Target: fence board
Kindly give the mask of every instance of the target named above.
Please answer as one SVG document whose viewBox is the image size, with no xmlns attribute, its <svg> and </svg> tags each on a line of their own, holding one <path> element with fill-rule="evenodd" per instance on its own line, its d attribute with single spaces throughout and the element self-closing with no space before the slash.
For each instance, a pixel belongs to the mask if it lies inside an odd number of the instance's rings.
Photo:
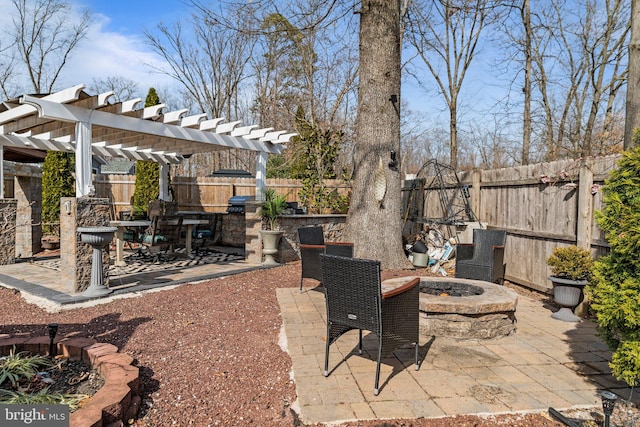
<svg viewBox="0 0 640 427">
<path fill-rule="evenodd" d="M 229 198 L 233 196 L 255 196 L 255 178 L 214 177 L 192 177 L 178 176 L 172 178 L 171 184 L 174 200 L 178 201 L 181 210 L 203 210 L 209 212 L 226 212 Z M 123 175 L 95 175 L 94 182 L 97 197 L 108 197 L 112 202 L 116 214 L 121 211 L 130 209 L 130 204 L 135 188 L 135 176 Z M 299 192 L 302 188 L 302 184 L 299 180 L 281 179 L 267 179 L 267 187 L 275 189 L 277 193 L 285 195 L 288 202 L 300 202 Z M 339 180 L 325 180 L 325 185 L 330 189 L 337 189 L 340 194 L 348 194 L 351 185 Z"/>
<path fill-rule="evenodd" d="M 547 278 L 550 272 L 545 260 L 555 247 L 577 244 L 580 236 L 591 236 L 589 246 L 595 256 L 606 253 L 608 248 L 603 231 L 596 225 L 595 212 L 603 207 L 601 192 L 585 189 L 581 192 L 579 186 L 581 176 L 590 178 L 583 181 L 583 185 L 603 185 L 608 175 L 616 166 L 619 154 L 593 159 L 573 159 L 515 167 L 477 171 L 478 179 L 474 180 L 474 173 L 458 173 L 461 184 L 469 186 L 472 197 L 470 204 L 477 207 L 475 215 L 490 228 L 506 229 L 508 237 L 505 256 L 507 280 L 547 292 L 553 288 Z M 425 177 L 424 216 L 437 218 L 443 211 L 439 197 L 440 189 L 434 182 L 432 177 Z M 588 217 L 583 217 L 579 230 L 578 212 L 588 213 Z M 450 197 L 452 191 L 448 189 L 444 192 Z M 444 180 L 450 183 L 455 181 L 449 177 Z M 591 227 L 592 233 L 588 233 L 587 227 Z"/>
<path fill-rule="evenodd" d="M 566 160 L 515 167 L 459 173 L 458 177 L 463 185 L 468 186 L 471 194 L 470 205 L 478 207 L 474 210 L 476 217 L 491 228 L 507 229 L 506 272 L 507 280 L 544 291 L 550 291 L 551 285 L 546 278 L 550 272 L 546 264 L 546 258 L 556 246 L 576 244 L 582 230 L 578 230 L 578 212 L 581 202 L 591 209 L 590 218 L 583 218 L 593 224 L 590 246 L 594 255 L 605 253 L 608 248 L 603 233 L 595 223 L 594 212 L 603 208 L 601 192 L 595 191 L 589 200 L 579 200 L 579 189 L 566 186 L 571 183 L 580 184 L 580 169 L 587 167 L 592 174 L 594 184 L 602 186 L 608 174 L 615 168 L 619 155 L 587 160 Z M 225 212 L 229 197 L 236 195 L 255 195 L 255 179 L 223 177 L 173 177 L 174 198 L 179 202 L 180 209 Z M 444 177 L 442 187 L 431 177 L 421 177 L 422 183 L 413 189 L 417 191 L 424 182 L 423 193 L 411 196 L 412 185 L 410 181 L 403 186 L 403 201 L 416 204 L 415 210 L 425 218 L 442 218 L 447 210 L 458 207 L 441 203 L 440 191 L 449 199 L 459 191 L 455 177 Z M 95 182 L 98 197 L 109 197 L 114 204 L 116 212 L 127 209 L 135 187 L 135 176 L 117 175 L 96 175 Z M 287 201 L 299 202 L 299 191 L 302 187 L 300 181 L 283 179 L 267 179 L 267 186 L 287 196 Z M 339 181 L 329 180 L 326 185 L 344 194 L 350 191 L 349 185 Z M 404 229 L 412 233 L 425 226 L 407 221 Z M 548 177 L 548 182 L 543 182 L 542 176 Z"/>
</svg>

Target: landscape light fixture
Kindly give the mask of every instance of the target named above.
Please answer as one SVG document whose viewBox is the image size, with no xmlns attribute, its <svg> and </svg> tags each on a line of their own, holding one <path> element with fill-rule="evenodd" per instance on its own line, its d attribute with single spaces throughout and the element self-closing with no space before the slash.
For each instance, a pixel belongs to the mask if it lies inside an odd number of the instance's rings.
<svg viewBox="0 0 640 427">
<path fill-rule="evenodd" d="M 50 340 L 49 349 L 49 355 L 52 359 L 53 358 L 57 355 L 56 349 L 54 345 L 54 340 L 58 330 L 58 324 L 56 323 L 51 323 L 49 324 L 48 325 L 48 332 Z"/>
<path fill-rule="evenodd" d="M 605 416 L 605 420 L 604 427 L 610 427 L 610 416 L 612 415 L 615 405 L 617 397 L 615 394 L 607 390 L 606 390 L 601 393 L 602 404 L 603 406 L 603 411 Z"/>
</svg>

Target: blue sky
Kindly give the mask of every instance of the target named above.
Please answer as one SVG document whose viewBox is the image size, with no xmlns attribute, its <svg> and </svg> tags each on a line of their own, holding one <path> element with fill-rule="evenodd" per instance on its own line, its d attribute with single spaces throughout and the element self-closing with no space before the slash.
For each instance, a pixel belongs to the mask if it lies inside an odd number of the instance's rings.
<svg viewBox="0 0 640 427">
<path fill-rule="evenodd" d="M 186 4 L 189 0 L 67 0 L 75 9 L 76 14 L 85 7 L 93 14 L 93 21 L 87 37 L 75 50 L 59 80 L 59 88 L 82 84 L 90 86 L 93 81 L 115 76 L 127 77 L 137 83 L 142 97 L 149 87 L 168 89 L 175 85 L 175 81 L 164 75 L 152 72 L 145 64 L 158 64 L 163 60 L 150 49 L 144 35 L 145 28 L 152 30 L 161 22 L 168 24 L 188 18 L 194 10 Z M 445 113 L 435 105 L 442 102 L 434 92 L 427 94 L 407 80 L 403 86 L 403 98 L 409 101 L 410 108 L 429 112 L 432 119 Z M 0 9 L 13 9 L 9 0 L 0 0 Z M 0 16 L 0 25 L 7 25 L 8 16 Z"/>
<path fill-rule="evenodd" d="M 102 79 L 113 76 L 123 76 L 136 82 L 144 93 L 149 86 L 167 87 L 173 84 L 172 80 L 160 74 L 151 73 L 145 64 L 156 63 L 161 60 L 148 46 L 143 32 L 145 28 L 152 29 L 160 22 L 171 23 L 178 19 L 189 16 L 190 10 L 181 0 L 131 0 L 127 1 L 117 0 L 67 0 L 79 10 L 86 8 L 93 14 L 93 21 L 87 37 L 78 47 L 61 77 L 61 85 L 66 87 L 81 83 L 90 85 L 94 79 Z"/>
<path fill-rule="evenodd" d="M 140 35 L 145 27 L 153 26 L 161 21 L 167 22 L 171 22 L 180 17 L 187 16 L 190 12 L 184 0 L 79 0 L 74 2 L 80 6 L 84 6 L 104 20 L 102 28 L 106 31 L 132 35 Z"/>
</svg>

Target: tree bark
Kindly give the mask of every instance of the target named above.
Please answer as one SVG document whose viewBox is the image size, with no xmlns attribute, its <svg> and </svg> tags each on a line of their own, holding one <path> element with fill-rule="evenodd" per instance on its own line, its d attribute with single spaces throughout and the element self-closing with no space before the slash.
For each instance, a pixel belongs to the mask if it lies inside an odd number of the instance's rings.
<svg viewBox="0 0 640 427">
<path fill-rule="evenodd" d="M 390 168 L 391 151 L 400 154 L 400 85 L 401 77 L 400 0 L 371 0 L 363 3 L 360 12 L 360 65 L 355 150 L 355 167 L 352 196 L 346 226 L 346 237 L 354 243 L 355 257 L 380 260 L 383 268 L 397 268 L 406 266 L 408 262 L 404 255 L 402 246 L 401 189 L 399 167 Z M 374 180 L 383 181 L 387 182 L 384 194 L 380 201 L 380 192 L 374 191 Z"/>
<path fill-rule="evenodd" d="M 635 128 L 640 128 L 640 0 L 632 0 L 631 25 L 631 40 L 629 44 L 629 69 L 626 100 L 626 113 L 624 143 L 624 149 L 629 149 L 633 147 L 633 132 Z"/>
</svg>

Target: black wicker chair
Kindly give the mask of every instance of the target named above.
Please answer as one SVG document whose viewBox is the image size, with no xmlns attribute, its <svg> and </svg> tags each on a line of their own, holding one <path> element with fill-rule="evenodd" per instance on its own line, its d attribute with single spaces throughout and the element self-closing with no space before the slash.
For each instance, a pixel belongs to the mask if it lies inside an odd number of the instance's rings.
<svg viewBox="0 0 640 427">
<path fill-rule="evenodd" d="M 319 226 L 311 226 L 298 228 L 298 236 L 300 244 L 300 256 L 302 263 L 302 270 L 300 284 L 300 291 L 302 291 L 303 282 L 305 278 L 310 278 L 322 282 L 322 276 L 319 255 L 322 253 L 349 257 L 353 257 L 353 244 L 345 242 L 329 242 L 325 244 L 323 228 Z"/>
<path fill-rule="evenodd" d="M 404 284 L 387 292 L 382 292 L 380 269 L 380 263 L 376 261 L 321 254 L 320 259 L 322 267 L 325 294 L 327 325 L 324 376 L 329 376 L 329 346 L 347 331 L 359 329 L 359 340 L 358 351 L 362 354 L 362 330 L 372 331 L 378 337 L 377 360 L 374 394 L 378 396 L 381 359 L 403 345 L 410 344 L 415 346 L 415 367 L 419 369 L 419 278 L 412 278 Z"/>
<path fill-rule="evenodd" d="M 504 261 L 504 252 L 506 240 L 506 230 L 499 230 L 473 229 L 473 244 L 458 244 L 456 248 L 456 256 L 455 277 L 462 278 L 480 280 L 495 283 L 502 283 L 504 279 L 505 268 Z"/>
</svg>

